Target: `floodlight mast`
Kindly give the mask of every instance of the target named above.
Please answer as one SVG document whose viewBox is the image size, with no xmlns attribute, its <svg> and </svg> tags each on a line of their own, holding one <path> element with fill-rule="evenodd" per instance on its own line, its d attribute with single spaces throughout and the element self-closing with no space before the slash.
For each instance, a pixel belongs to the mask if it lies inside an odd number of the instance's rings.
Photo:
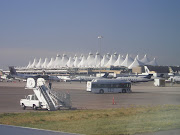
<svg viewBox="0 0 180 135">
<path fill-rule="evenodd" d="M 101 75 L 101 39 L 104 37 L 102 36 L 98 36 L 98 39 L 99 43 L 98 41 L 99 45 L 99 56 L 100 62 L 99 71 L 100 77 Z"/>
</svg>

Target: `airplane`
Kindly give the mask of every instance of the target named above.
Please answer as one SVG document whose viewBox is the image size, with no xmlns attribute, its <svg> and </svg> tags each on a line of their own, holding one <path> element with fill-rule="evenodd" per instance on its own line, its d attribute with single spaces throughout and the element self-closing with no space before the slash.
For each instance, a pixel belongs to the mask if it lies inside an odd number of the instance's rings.
<svg viewBox="0 0 180 135">
<path fill-rule="evenodd" d="M 100 79 L 107 78 L 109 74 L 110 73 L 105 73 L 102 77 L 88 76 L 78 76 L 72 79 L 72 81 L 92 81 L 94 79 Z"/>
<path fill-rule="evenodd" d="M 12 66 L 9 67 L 10 72 L 10 76 L 14 77 L 16 79 L 21 79 L 34 78 L 34 79 L 43 78 L 46 80 L 59 81 L 61 80 L 56 76 L 42 75 L 34 75 L 17 73 L 15 68 Z"/>
<path fill-rule="evenodd" d="M 144 66 L 145 73 L 140 74 L 138 75 L 147 76 L 148 74 L 152 74 L 151 79 L 163 79 L 167 77 L 168 76 L 167 73 L 156 73 L 150 72 L 150 71 L 147 66 Z"/>
<path fill-rule="evenodd" d="M 120 74 L 115 78 L 120 77 L 139 77 L 143 78 L 148 76 L 149 75 L 153 76 L 153 74 Z"/>
<path fill-rule="evenodd" d="M 69 76 L 57 76 L 58 78 L 65 82 L 70 82 L 71 81 L 71 77 Z"/>
<path fill-rule="evenodd" d="M 11 82 L 13 78 L 14 79 L 12 76 L 5 73 L 1 70 L 0 71 L 0 79 L 4 80 L 8 80 L 6 81 L 11 80 Z"/>
<path fill-rule="evenodd" d="M 171 77 L 172 76 L 180 76 L 180 72 L 177 70 L 178 71 L 173 71 L 172 67 L 169 67 L 169 72 L 171 73 L 167 74 Z"/>
<path fill-rule="evenodd" d="M 146 82 L 154 80 L 152 79 L 151 78 L 152 74 L 148 74 L 150 75 L 142 76 L 129 76 L 119 77 L 115 78 L 123 81 L 129 81 L 133 83 L 140 82 Z"/>
<path fill-rule="evenodd" d="M 174 83 L 178 83 L 179 85 L 180 81 L 180 76 L 179 76 L 175 75 L 177 76 L 170 76 L 168 80 L 169 81 Z"/>
</svg>

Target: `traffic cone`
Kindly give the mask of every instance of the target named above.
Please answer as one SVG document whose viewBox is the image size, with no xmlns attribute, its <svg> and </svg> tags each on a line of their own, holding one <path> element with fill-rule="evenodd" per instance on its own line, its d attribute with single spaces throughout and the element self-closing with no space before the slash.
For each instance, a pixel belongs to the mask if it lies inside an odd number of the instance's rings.
<svg viewBox="0 0 180 135">
<path fill-rule="evenodd" d="M 114 100 L 114 95 L 113 98 L 112 105 L 115 105 L 116 104 Z"/>
</svg>

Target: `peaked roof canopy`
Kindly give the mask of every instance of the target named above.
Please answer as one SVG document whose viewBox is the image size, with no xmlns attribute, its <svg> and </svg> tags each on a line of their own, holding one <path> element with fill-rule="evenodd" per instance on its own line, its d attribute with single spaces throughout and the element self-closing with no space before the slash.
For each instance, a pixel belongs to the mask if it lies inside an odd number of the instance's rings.
<svg viewBox="0 0 180 135">
<path fill-rule="evenodd" d="M 136 58 L 138 57 L 136 57 L 133 62 L 128 68 L 131 69 L 134 67 L 139 67 L 137 66 L 145 65 Z"/>
<path fill-rule="evenodd" d="M 51 58 L 49 62 L 48 58 L 46 58 L 45 57 L 44 62 L 41 58 L 38 60 L 35 58 L 32 63 L 30 61 L 27 67 L 26 65 L 26 69 L 33 68 L 45 68 L 49 69 L 67 67 L 86 68 L 93 68 L 98 67 L 96 68 L 102 67 L 107 68 L 105 67 L 116 66 L 123 66 L 127 67 L 131 69 L 134 67 L 144 65 L 151 65 L 155 66 L 158 65 L 156 60 L 155 58 L 151 61 L 148 59 L 146 54 L 142 60 L 139 60 L 138 54 L 134 60 L 127 54 L 125 60 L 122 56 L 122 55 L 115 53 L 111 55 L 108 53 L 103 56 L 103 58 L 98 52 L 94 55 L 91 53 L 89 53 L 87 58 L 83 55 L 82 55 L 79 57 L 76 55 L 72 57 L 68 57 L 65 53 L 61 58 L 61 55 L 57 54 L 56 58 Z"/>
<path fill-rule="evenodd" d="M 133 59 L 127 54 L 125 59 L 122 63 L 121 66 L 129 67 L 132 63 L 133 61 Z"/>
</svg>

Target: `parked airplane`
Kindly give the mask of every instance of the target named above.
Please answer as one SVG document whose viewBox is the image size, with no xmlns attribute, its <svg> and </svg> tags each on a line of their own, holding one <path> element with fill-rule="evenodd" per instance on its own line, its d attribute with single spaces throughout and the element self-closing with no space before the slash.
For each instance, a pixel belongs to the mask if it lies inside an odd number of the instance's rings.
<svg viewBox="0 0 180 135">
<path fill-rule="evenodd" d="M 109 74 L 110 73 L 105 73 L 102 77 L 88 76 L 78 76 L 72 79 L 72 81 L 92 81 L 94 79 L 100 79 L 107 78 Z"/>
<path fill-rule="evenodd" d="M 180 76 L 179 76 L 175 75 L 177 76 L 172 76 L 167 80 L 172 82 L 175 83 L 180 83 Z"/>
<path fill-rule="evenodd" d="M 129 76 L 119 77 L 115 78 L 123 81 L 129 81 L 134 83 L 137 82 L 147 82 L 152 80 L 151 77 L 153 75 L 150 74 L 146 76 Z"/>
<path fill-rule="evenodd" d="M 44 78 L 46 80 L 60 81 L 60 79 L 56 76 L 43 75 L 39 75 L 25 74 L 17 73 L 15 68 L 11 66 L 10 68 L 9 66 L 10 74 L 10 75 L 16 79 L 21 79 L 34 78 L 35 79 L 40 78 Z"/>
<path fill-rule="evenodd" d="M 11 75 L 5 74 L 1 69 L 0 71 L 0 78 L 3 80 L 10 80 L 14 79 Z"/>
<path fill-rule="evenodd" d="M 153 76 L 153 73 L 152 75 L 150 74 L 120 74 L 116 77 L 139 77 L 143 78 L 148 76 L 149 75 Z"/>
<path fill-rule="evenodd" d="M 151 80 L 152 79 L 160 79 L 165 78 L 169 75 L 166 73 L 157 73 L 153 72 L 155 73 L 150 72 L 150 71 L 147 66 L 144 66 L 145 71 L 144 75 L 147 74 L 145 75 L 152 74 Z"/>
<path fill-rule="evenodd" d="M 70 82 L 71 81 L 71 77 L 69 76 L 57 76 L 58 78 L 65 82 Z"/>
</svg>

